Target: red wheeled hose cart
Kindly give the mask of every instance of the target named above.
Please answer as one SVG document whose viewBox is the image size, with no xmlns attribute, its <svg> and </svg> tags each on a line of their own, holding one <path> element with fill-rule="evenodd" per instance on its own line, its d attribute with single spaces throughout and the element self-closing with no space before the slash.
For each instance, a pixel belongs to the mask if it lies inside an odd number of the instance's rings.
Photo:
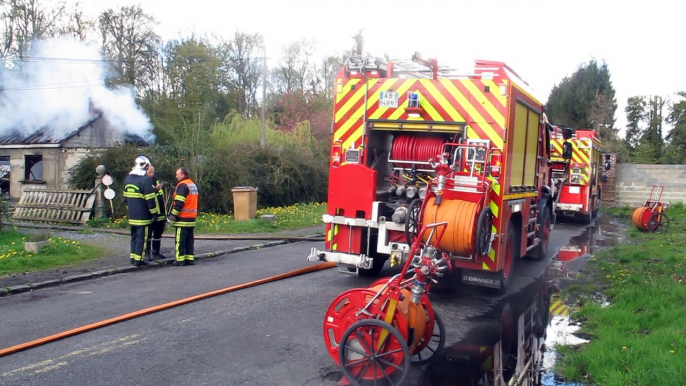
<svg viewBox="0 0 686 386">
<path fill-rule="evenodd" d="M 389 385 L 400 385 L 406 379 L 411 364 L 425 364 L 444 348 L 445 340 L 445 329 L 442 321 L 431 305 L 427 295 L 431 284 L 451 265 L 448 256 L 436 249 L 445 231 L 447 222 L 427 224 L 417 233 L 424 236 L 416 238 L 401 272 L 393 277 L 380 279 L 367 288 L 358 288 L 345 291 L 333 301 L 326 312 L 323 328 L 324 339 L 330 356 L 341 369 L 345 380 L 354 386 L 370 381 L 374 384 L 379 381 Z"/>
<path fill-rule="evenodd" d="M 664 190 L 664 185 L 653 185 L 649 199 L 645 202 L 643 206 L 638 208 L 633 212 L 632 221 L 639 230 L 650 232 L 667 232 L 669 228 L 670 220 L 665 212 L 669 204 L 661 202 L 661 197 Z"/>
</svg>

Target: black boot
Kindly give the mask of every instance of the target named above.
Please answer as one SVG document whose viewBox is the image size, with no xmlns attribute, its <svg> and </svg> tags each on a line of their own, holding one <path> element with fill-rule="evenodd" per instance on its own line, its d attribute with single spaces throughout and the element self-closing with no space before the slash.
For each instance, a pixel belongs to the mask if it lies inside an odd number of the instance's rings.
<svg viewBox="0 0 686 386">
<path fill-rule="evenodd" d="M 157 260 L 166 259 L 166 256 L 162 254 L 158 251 L 153 251 L 152 256 Z"/>
<path fill-rule="evenodd" d="M 139 267 L 143 265 L 148 265 L 148 262 L 147 262 L 143 260 L 136 260 L 133 265 L 137 267 Z"/>
<path fill-rule="evenodd" d="M 131 258 L 130 259 L 130 263 L 132 266 L 135 262 L 135 259 Z"/>
<path fill-rule="evenodd" d="M 194 260 L 185 260 L 184 263 L 184 265 L 194 265 Z"/>
<path fill-rule="evenodd" d="M 183 260 L 182 261 L 177 260 L 172 263 L 173 266 L 181 266 L 185 265 Z"/>
</svg>

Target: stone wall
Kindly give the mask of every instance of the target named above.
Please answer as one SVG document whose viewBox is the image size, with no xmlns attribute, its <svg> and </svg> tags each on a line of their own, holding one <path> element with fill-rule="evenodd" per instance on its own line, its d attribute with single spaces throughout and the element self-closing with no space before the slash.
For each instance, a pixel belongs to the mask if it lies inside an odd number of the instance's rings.
<svg viewBox="0 0 686 386">
<path fill-rule="evenodd" d="M 616 195 L 617 173 L 616 154 L 601 154 L 601 181 L 600 185 L 601 191 L 601 205 L 604 207 L 611 207 L 615 206 Z"/>
<path fill-rule="evenodd" d="M 615 202 L 613 206 L 621 207 L 625 206 L 636 207 L 642 206 L 650 196 L 652 187 L 656 184 L 664 185 L 664 190 L 660 201 L 672 203 L 681 202 L 686 203 L 686 165 L 662 165 L 640 164 L 616 164 Z M 603 191 L 604 196 L 607 191 Z M 603 205 L 605 202 L 604 197 L 603 198 Z"/>
</svg>

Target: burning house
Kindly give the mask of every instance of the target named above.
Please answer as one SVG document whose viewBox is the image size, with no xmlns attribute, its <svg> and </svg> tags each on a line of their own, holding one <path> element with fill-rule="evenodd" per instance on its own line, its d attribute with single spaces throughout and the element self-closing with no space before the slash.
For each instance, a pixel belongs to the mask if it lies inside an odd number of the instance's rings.
<svg viewBox="0 0 686 386">
<path fill-rule="evenodd" d="M 47 127 L 29 134 L 20 130 L 12 131 L 6 131 L 0 135 L 0 166 L 4 172 L 6 168 L 9 172 L 3 177 L 2 192 L 17 200 L 25 189 L 34 189 L 39 188 L 63 190 L 68 189 L 67 181 L 69 169 L 75 165 L 92 150 L 117 146 L 124 143 L 135 143 L 144 144 L 145 140 L 138 135 L 125 133 L 115 129 L 99 114 L 78 128 L 71 130 L 57 130 Z"/>
</svg>

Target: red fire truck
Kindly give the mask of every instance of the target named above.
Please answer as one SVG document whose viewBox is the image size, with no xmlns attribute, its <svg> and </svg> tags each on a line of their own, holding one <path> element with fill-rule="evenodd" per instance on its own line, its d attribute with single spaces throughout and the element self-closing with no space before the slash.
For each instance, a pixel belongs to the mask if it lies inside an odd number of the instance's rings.
<svg viewBox="0 0 686 386">
<path fill-rule="evenodd" d="M 594 130 L 576 130 L 572 137 L 566 139 L 560 135 L 555 135 L 552 141 L 552 158 L 553 180 L 558 192 L 557 214 L 580 217 L 590 224 L 596 216 L 601 204 L 600 176 L 601 172 L 601 141 Z M 570 144 L 571 153 L 563 157 L 565 142 Z"/>
<path fill-rule="evenodd" d="M 411 60 L 383 60 L 353 54 L 336 76 L 327 213 L 323 217 L 327 230 L 324 250 L 313 249 L 307 259 L 338 262 L 340 272 L 362 275 L 377 275 L 387 260 L 393 266 L 409 258 L 410 246 L 422 224 L 447 222 L 447 229 L 438 249 L 449 256 L 454 267 L 458 268 L 462 282 L 503 290 L 510 282 L 514 260 L 526 255 L 537 260 L 545 257 L 555 208 L 550 170 L 550 142 L 554 127 L 547 122 L 543 107 L 517 73 L 502 62 L 477 60 L 473 72 L 466 74 L 439 64 L 436 59 L 423 60 L 416 53 Z"/>
</svg>

